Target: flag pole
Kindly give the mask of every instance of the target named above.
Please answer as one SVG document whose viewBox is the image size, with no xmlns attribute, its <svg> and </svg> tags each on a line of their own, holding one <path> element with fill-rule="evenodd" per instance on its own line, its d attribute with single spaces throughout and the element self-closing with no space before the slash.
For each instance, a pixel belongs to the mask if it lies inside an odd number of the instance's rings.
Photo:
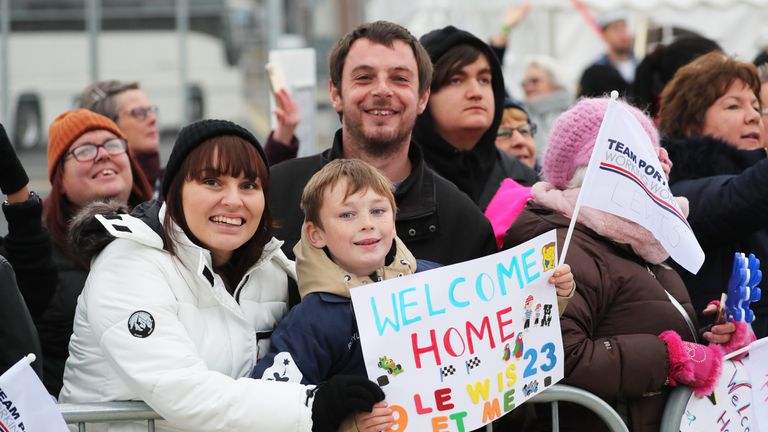
<svg viewBox="0 0 768 432">
<path fill-rule="evenodd" d="M 723 360 L 730 360 L 730 359 L 746 352 L 750 350 L 751 344 L 746 346 L 727 354 L 723 357 Z"/>
<path fill-rule="evenodd" d="M 585 6 L 581 0 L 572 0 L 572 3 L 577 11 L 578 11 L 589 26 L 604 42 L 605 40 L 605 36 L 602 30 L 592 14 L 590 13 L 589 9 Z"/>
<path fill-rule="evenodd" d="M 722 358 L 725 360 L 729 360 L 732 358 L 744 353 L 744 352 L 751 351 L 768 343 L 768 338 L 764 338 L 754 341 L 746 346 L 727 354 Z"/>
<path fill-rule="evenodd" d="M 571 219 L 563 246 L 561 254 L 557 265 L 564 263 L 569 247 L 573 232 L 583 200 L 583 186 L 579 193 Z M 618 91 L 614 90 L 610 94 L 611 101 L 608 108 L 605 113 L 609 112 L 610 106 L 614 104 L 618 98 Z M 594 145 L 590 159 L 591 160 L 594 154 L 594 150 L 598 146 Z M 587 183 L 588 171 L 582 184 L 582 185 Z"/>
</svg>

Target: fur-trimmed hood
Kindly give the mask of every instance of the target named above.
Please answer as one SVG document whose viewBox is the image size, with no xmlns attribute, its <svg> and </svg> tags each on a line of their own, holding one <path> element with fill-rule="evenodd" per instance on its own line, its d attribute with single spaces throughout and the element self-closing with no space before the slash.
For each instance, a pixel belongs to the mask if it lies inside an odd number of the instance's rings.
<svg viewBox="0 0 768 432">
<path fill-rule="evenodd" d="M 128 214 L 141 220 L 157 237 L 161 239 L 162 227 L 159 217 L 159 213 L 162 205 L 159 201 L 153 200 L 142 203 L 130 211 L 126 205 L 117 200 L 93 202 L 82 208 L 72 219 L 68 235 L 68 241 L 73 253 L 76 257 L 84 262 L 88 263 L 115 239 L 96 216 L 107 219 L 112 219 L 121 214 Z"/>
<path fill-rule="evenodd" d="M 740 150 L 725 141 L 709 136 L 703 136 L 684 139 L 662 139 L 662 147 L 666 148 L 670 159 L 673 163 L 673 168 L 670 173 L 670 184 L 681 180 L 694 179 L 719 175 L 734 175 L 738 174 L 766 157 L 765 149 L 751 150 Z"/>
</svg>

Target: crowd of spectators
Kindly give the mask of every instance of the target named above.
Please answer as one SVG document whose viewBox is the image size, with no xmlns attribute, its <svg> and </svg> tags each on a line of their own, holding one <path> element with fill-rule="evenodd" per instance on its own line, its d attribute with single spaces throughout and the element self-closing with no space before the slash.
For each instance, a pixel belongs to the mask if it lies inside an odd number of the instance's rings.
<svg viewBox="0 0 768 432">
<path fill-rule="evenodd" d="M 9 232 L 0 244 L 0 307 L 5 317 L 0 373 L 29 351 L 39 354 L 34 366 L 51 395 L 63 402 L 143 400 L 166 420 L 158 427 L 187 430 L 385 430 L 394 422 L 380 386 L 366 378 L 349 297 L 349 288 L 494 254 L 554 229 L 563 242 L 612 89 L 621 92 L 620 104 L 633 115 L 654 147 L 667 180 L 707 257 L 697 275 L 676 265 L 652 233 L 636 223 L 596 209 L 583 209 L 577 216 L 570 253 L 550 281 L 557 291 L 565 359 L 565 382 L 586 389 L 612 405 L 632 431 L 657 431 L 671 386 L 685 383 L 699 396 L 710 392 L 724 355 L 768 334 L 768 298 L 752 304 L 757 319 L 751 324 L 711 322 L 720 294 L 728 285 L 734 252 L 755 253 L 768 272 L 768 133 L 768 66 L 763 52 L 753 64 L 730 57 L 714 41 L 699 37 L 681 38 L 637 60 L 623 14 L 606 14 L 597 20 L 608 50 L 584 71 L 576 96 L 561 82 L 557 60 L 539 55 L 525 61 L 524 102 L 511 99 L 501 68 L 507 38 L 533 7 L 528 3 L 508 9 L 500 31 L 488 42 L 450 25 L 416 38 L 403 26 L 383 21 L 361 24 L 338 41 L 329 52 L 330 102 L 342 123 L 327 151 L 296 159 L 299 142 L 294 133 L 302 111 L 285 88 L 276 93 L 278 126 L 262 144 L 249 130 L 226 120 L 201 120 L 180 130 L 166 167 L 160 165 L 156 120 L 161 113 L 136 82 L 99 81 L 83 89 L 77 108 L 60 114 L 49 127 L 47 172 L 52 191 L 43 199 L 28 188 L 28 176 L 0 124 L 0 182 Z M 596 418 L 576 405 L 563 404 L 560 413 L 561 430 L 603 430 Z M 505 426 L 537 430 L 550 414 L 525 409 Z M 292 380 L 271 380 L 274 365 L 290 358 L 298 369 Z M 707 353 L 693 375 L 691 350 Z M 328 363 L 327 352 L 342 352 L 344 363 Z M 110 430 L 133 430 L 126 424 L 101 426 Z"/>
</svg>

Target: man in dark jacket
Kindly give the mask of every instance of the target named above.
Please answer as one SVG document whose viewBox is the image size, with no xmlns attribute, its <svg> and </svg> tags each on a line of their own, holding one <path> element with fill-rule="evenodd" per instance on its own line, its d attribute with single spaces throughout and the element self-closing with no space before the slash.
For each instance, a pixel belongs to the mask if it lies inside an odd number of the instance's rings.
<svg viewBox="0 0 768 432">
<path fill-rule="evenodd" d="M 601 79 L 608 79 L 614 86 L 608 90 L 617 90 L 622 95 L 626 95 L 635 78 L 635 72 L 638 62 L 632 50 L 632 37 L 628 30 L 626 17 L 623 11 L 615 10 L 606 12 L 597 19 L 603 39 L 606 45 L 607 51 L 583 72 L 579 81 L 581 86 L 594 93 L 600 90 L 599 84 Z M 610 73 L 612 69 L 614 73 Z"/>
<path fill-rule="evenodd" d="M 499 151 L 495 144 L 499 125 L 503 116 L 505 92 L 501 65 L 489 46 L 472 34 L 451 26 L 426 33 L 420 40 L 435 65 L 428 106 L 418 118 L 414 130 L 414 137 L 423 150 L 427 164 L 439 174 L 453 183 L 473 200 L 481 210 L 485 210 L 504 179 L 509 178 L 524 186 L 532 186 L 538 179 L 536 173 L 522 162 Z"/>
<path fill-rule="evenodd" d="M 389 22 L 379 21 L 361 25 L 341 39 L 332 50 L 329 57 L 331 73 L 330 94 L 333 107 L 341 117 L 342 127 L 336 134 L 332 148 L 318 155 L 283 162 L 272 168 L 268 200 L 277 224 L 276 237 L 286 241 L 282 248 L 289 257 L 293 257 L 292 249 L 299 239 L 303 215 L 298 204 L 303 188 L 311 176 L 331 160 L 339 158 L 356 158 L 366 161 L 378 169 L 397 186 L 394 194 L 398 210 L 396 222 L 397 233 L 415 257 L 447 265 L 491 254 L 497 251 L 490 223 L 468 197 L 425 165 L 421 151 L 411 140 L 411 133 L 417 115 L 423 111 L 428 101 L 432 69 L 429 57 L 417 40 L 403 27 Z"/>
</svg>

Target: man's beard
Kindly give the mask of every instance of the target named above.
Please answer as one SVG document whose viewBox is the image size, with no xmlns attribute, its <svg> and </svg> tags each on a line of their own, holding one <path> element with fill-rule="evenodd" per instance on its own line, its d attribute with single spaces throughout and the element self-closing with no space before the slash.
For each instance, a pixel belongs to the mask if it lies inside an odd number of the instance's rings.
<svg viewBox="0 0 768 432">
<path fill-rule="evenodd" d="M 356 141 L 356 145 L 364 152 L 376 158 L 383 158 L 395 154 L 405 146 L 409 145 L 408 139 L 415 124 L 415 118 L 413 124 L 408 126 L 404 125 L 391 133 L 379 134 L 371 136 L 363 129 L 362 122 L 348 125 L 348 131 L 351 137 Z"/>
<path fill-rule="evenodd" d="M 381 158 L 397 153 L 403 146 L 407 144 L 405 141 L 409 134 L 409 132 L 403 132 L 398 130 L 396 133 L 389 137 L 375 136 L 377 137 L 366 137 L 364 136 L 360 143 L 360 147 L 367 153 L 374 157 Z"/>
</svg>

